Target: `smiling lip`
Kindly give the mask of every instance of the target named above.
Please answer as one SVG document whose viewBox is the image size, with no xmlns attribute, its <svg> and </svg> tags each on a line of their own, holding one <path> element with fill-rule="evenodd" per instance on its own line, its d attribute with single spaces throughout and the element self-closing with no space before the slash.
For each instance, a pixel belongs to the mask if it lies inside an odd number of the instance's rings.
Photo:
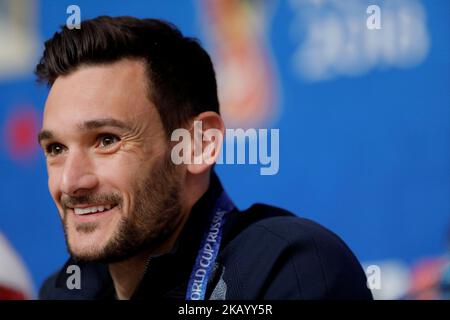
<svg viewBox="0 0 450 320">
<path fill-rule="evenodd" d="M 116 204 L 106 204 L 102 205 L 87 205 L 79 206 L 72 208 L 68 208 L 77 220 L 84 221 L 94 219 L 98 217 L 104 216 L 113 211 L 117 206 Z"/>
<path fill-rule="evenodd" d="M 75 214 L 78 215 L 92 214 L 99 213 L 110 210 L 110 209 L 114 206 L 109 204 L 107 205 L 101 205 L 91 206 L 87 206 L 83 208 L 81 207 L 77 207 L 73 208 Z"/>
</svg>

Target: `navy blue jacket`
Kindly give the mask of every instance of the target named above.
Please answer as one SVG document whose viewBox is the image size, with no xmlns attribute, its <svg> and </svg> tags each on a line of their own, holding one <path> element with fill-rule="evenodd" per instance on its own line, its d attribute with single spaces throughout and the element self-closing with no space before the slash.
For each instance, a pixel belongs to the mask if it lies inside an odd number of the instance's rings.
<svg viewBox="0 0 450 320">
<path fill-rule="evenodd" d="M 206 298 L 218 300 L 263 299 L 373 299 L 366 285 L 366 277 L 358 261 L 343 241 L 335 234 L 312 221 L 297 217 L 287 211 L 274 207 L 261 204 L 257 204 L 244 211 L 233 210 L 225 222 L 221 246 L 214 269 L 208 283 L 206 294 Z M 181 300 L 185 299 L 188 282 L 203 235 L 207 227 L 207 217 L 222 191 L 222 187 L 217 177 L 213 173 L 210 188 L 194 206 L 187 223 L 172 252 L 151 259 L 141 282 L 131 299 L 168 299 Z M 63 267 L 44 282 L 39 295 L 40 299 L 115 299 L 113 283 L 106 265 L 98 263 L 76 263 L 70 258 Z M 66 273 L 67 267 L 72 264 L 77 264 L 81 270 L 81 289 L 67 289 L 66 280 L 71 275 Z"/>
</svg>

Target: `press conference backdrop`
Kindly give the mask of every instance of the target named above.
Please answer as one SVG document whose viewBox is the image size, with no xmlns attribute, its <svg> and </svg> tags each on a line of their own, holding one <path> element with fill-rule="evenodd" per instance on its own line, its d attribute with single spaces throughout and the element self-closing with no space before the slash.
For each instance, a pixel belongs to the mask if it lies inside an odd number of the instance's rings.
<svg viewBox="0 0 450 320">
<path fill-rule="evenodd" d="M 7 249 L 0 253 L 0 276 L 13 287 L 18 268 L 6 263 L 12 253 L 24 268 L 19 276 L 29 284 L 19 286 L 32 298 L 45 277 L 59 267 L 68 256 L 58 215 L 48 192 L 45 160 L 36 142 L 47 91 L 45 87 L 37 86 L 32 72 L 46 40 L 75 12 L 68 7 L 74 4 L 79 7 L 82 20 L 101 15 L 126 15 L 161 18 L 173 22 L 187 35 L 197 37 L 212 55 L 216 68 L 223 116 L 230 128 L 279 129 L 279 169 L 272 175 L 261 175 L 261 158 L 254 164 L 223 164 L 217 166 L 217 171 L 229 193 L 239 207 L 245 208 L 258 201 L 286 208 L 300 216 L 315 220 L 336 232 L 348 243 L 371 276 L 370 270 L 379 270 L 382 283 L 374 292 L 379 298 L 401 298 L 416 290 L 416 298 L 438 298 L 434 286 L 447 262 L 448 240 L 450 221 L 450 66 L 449 62 L 450 2 L 446 0 L 342 0 L 241 1 L 233 0 L 161 1 L 50 1 L 0 0 L 0 233 Z"/>
</svg>

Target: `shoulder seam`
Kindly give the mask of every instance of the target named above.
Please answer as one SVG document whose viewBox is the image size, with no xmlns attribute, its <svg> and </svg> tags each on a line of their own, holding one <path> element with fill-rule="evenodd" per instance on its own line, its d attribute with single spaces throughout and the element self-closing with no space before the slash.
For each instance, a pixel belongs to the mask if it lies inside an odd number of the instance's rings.
<svg viewBox="0 0 450 320">
<path fill-rule="evenodd" d="M 314 234 L 311 234 L 311 239 L 313 243 L 315 253 L 319 261 L 322 277 L 324 281 L 326 293 L 328 294 L 330 291 L 328 278 L 327 277 L 324 268 L 324 263 L 317 244 Z M 268 232 L 272 235 L 282 240 L 288 245 L 292 245 L 294 243 L 293 242 L 283 237 L 279 234 L 270 229 L 266 226 L 261 224 L 256 224 L 253 226 L 263 229 Z M 294 269 L 296 276 L 296 280 L 300 295 L 301 295 L 301 292 L 300 277 L 298 274 L 296 266 L 294 259 L 290 258 L 289 257 L 289 261 L 294 265 Z"/>
<path fill-rule="evenodd" d="M 300 277 L 297 271 L 296 265 L 292 257 L 289 257 L 288 260 L 293 266 L 294 271 L 295 273 L 297 286 L 300 298 L 302 296 L 302 292 L 300 282 Z M 263 225 L 255 225 L 255 227 L 259 227 L 259 228 L 263 229 L 268 232 L 272 235 L 278 238 L 287 244 L 288 246 L 292 244 L 292 242 L 282 237 L 278 234 L 274 232 L 265 226 Z"/>
</svg>

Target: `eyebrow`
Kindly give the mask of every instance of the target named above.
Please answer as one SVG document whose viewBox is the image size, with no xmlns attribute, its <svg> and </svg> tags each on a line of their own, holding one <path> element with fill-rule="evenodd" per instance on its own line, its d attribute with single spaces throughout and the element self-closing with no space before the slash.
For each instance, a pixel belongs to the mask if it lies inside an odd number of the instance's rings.
<svg viewBox="0 0 450 320">
<path fill-rule="evenodd" d="M 84 122 L 80 125 L 79 126 L 80 129 L 85 131 L 90 130 L 96 129 L 104 127 L 113 127 L 121 129 L 130 130 L 131 128 L 128 124 L 120 120 L 119 120 L 112 118 L 105 118 L 103 119 L 97 119 L 91 120 Z"/>
<path fill-rule="evenodd" d="M 95 119 L 86 121 L 78 125 L 78 128 L 83 131 L 87 131 L 101 128 L 106 127 L 113 127 L 118 128 L 124 130 L 131 130 L 131 127 L 126 123 L 120 120 L 112 118 L 104 118 L 102 119 Z M 54 135 L 52 131 L 48 130 L 42 130 L 38 135 L 38 143 L 41 144 L 45 140 L 53 139 Z"/>
<path fill-rule="evenodd" d="M 51 131 L 47 130 L 42 130 L 38 135 L 38 142 L 41 146 L 42 141 L 52 139 L 53 137 L 53 133 Z"/>
</svg>

